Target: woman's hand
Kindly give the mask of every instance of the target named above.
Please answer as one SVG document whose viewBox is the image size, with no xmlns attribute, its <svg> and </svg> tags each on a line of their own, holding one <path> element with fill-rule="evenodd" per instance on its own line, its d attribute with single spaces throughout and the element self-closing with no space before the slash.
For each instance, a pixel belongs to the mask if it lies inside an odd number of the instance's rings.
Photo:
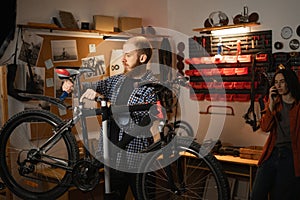
<svg viewBox="0 0 300 200">
<path fill-rule="evenodd" d="M 275 86 L 272 86 L 269 90 L 269 108 L 271 112 L 273 111 L 276 97 L 278 95 L 277 90 Z"/>
</svg>

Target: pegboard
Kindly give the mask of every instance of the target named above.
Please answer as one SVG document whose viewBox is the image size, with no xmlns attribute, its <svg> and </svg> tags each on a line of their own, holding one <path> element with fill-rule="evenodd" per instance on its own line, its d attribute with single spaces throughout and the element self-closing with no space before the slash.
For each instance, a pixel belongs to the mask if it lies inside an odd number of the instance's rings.
<svg viewBox="0 0 300 200">
<path fill-rule="evenodd" d="M 259 88 L 259 82 L 257 74 L 273 71 L 272 60 L 272 31 L 260 31 L 251 33 L 220 36 L 203 36 L 190 38 L 189 49 L 190 58 L 185 60 L 189 65 L 189 70 L 186 71 L 186 75 L 190 76 L 190 83 L 193 89 L 194 96 L 190 97 L 197 100 L 217 100 L 221 101 L 225 100 L 234 101 L 249 101 L 250 99 L 251 90 Z M 221 94 L 224 88 L 227 94 Z M 256 80 L 252 80 L 254 76 Z"/>
<path fill-rule="evenodd" d="M 238 34 L 222 36 L 213 36 L 211 35 L 207 36 L 203 36 L 190 38 L 198 43 L 194 43 L 190 42 L 190 57 L 198 57 L 205 54 L 213 56 L 218 54 L 218 46 L 222 43 L 222 49 L 220 53 L 222 55 L 238 55 L 236 54 L 242 55 L 251 54 L 264 53 L 268 53 L 268 54 L 272 53 L 272 30 L 266 31 L 261 31 L 242 34 Z M 239 41 L 240 45 L 241 51 L 237 52 Z M 196 46 L 200 44 L 202 48 L 199 52 L 199 47 Z"/>
</svg>

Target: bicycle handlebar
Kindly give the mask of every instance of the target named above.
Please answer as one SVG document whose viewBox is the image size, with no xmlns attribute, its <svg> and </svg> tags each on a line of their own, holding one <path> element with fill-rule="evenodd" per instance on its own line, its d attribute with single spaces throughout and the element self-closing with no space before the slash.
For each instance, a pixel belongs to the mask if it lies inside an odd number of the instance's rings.
<svg viewBox="0 0 300 200">
<path fill-rule="evenodd" d="M 117 113 L 130 113 L 138 111 L 146 111 L 150 112 L 151 116 L 154 116 L 158 118 L 162 118 L 160 114 L 161 114 L 161 109 L 158 107 L 161 106 L 157 103 L 149 103 L 147 104 L 129 105 L 114 105 L 110 106 L 111 112 L 116 114 Z M 82 113 L 82 115 L 87 116 L 102 115 L 103 119 L 105 119 L 107 118 L 109 114 L 108 113 L 108 107 L 102 107 L 100 108 L 89 108 L 81 109 Z M 152 110 L 149 109 L 153 106 L 156 106 L 156 108 Z"/>
<path fill-rule="evenodd" d="M 150 109 L 151 107 L 152 106 L 157 104 L 147 103 L 149 104 L 143 104 L 133 105 L 127 106 L 129 105 L 112 105 L 111 108 L 113 113 L 131 112 L 140 111 L 146 111 Z"/>
</svg>

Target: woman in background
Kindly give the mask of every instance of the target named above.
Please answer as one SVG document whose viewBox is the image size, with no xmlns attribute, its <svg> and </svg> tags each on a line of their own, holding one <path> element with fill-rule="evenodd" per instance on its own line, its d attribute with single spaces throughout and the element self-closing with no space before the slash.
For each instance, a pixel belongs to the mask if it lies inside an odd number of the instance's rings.
<svg viewBox="0 0 300 200">
<path fill-rule="evenodd" d="M 269 136 L 264 146 L 262 155 L 258 163 L 258 168 L 251 195 L 251 200 L 266 200 L 269 198 L 272 200 L 300 200 L 300 87 L 299 80 L 295 72 L 289 69 L 279 69 L 275 74 L 272 81 L 272 85 L 269 90 L 268 100 L 262 115 L 260 126 L 263 132 L 269 132 Z"/>
</svg>

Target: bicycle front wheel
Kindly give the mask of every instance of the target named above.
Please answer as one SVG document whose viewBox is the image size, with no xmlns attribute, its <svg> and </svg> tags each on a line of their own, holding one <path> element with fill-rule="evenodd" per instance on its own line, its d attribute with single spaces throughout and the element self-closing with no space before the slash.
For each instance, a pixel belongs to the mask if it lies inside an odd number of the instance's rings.
<svg viewBox="0 0 300 200">
<path fill-rule="evenodd" d="M 25 110 L 11 117 L 6 123 L 1 130 L 0 139 L 0 159 L 1 167 L 0 174 L 3 181 L 11 192 L 23 199 L 55 199 L 60 196 L 68 189 L 71 184 L 72 179 L 70 170 L 79 158 L 78 148 L 74 137 L 71 132 L 66 130 L 57 141 L 50 145 L 48 149 L 41 150 L 41 145 L 48 141 L 53 134 L 57 127 L 63 123 L 61 119 L 55 115 L 45 110 Z"/>
<path fill-rule="evenodd" d="M 193 141 L 187 149 L 186 145 L 188 141 L 182 138 L 177 141 L 172 153 L 167 153 L 162 150 L 158 151 L 153 155 L 145 159 L 141 166 L 141 170 L 147 170 L 147 172 L 139 174 L 137 178 L 137 190 L 140 200 L 164 200 L 181 199 L 190 200 L 195 199 L 199 200 L 204 199 L 213 199 L 226 200 L 230 199 L 230 193 L 229 184 L 226 176 L 223 172 L 221 165 L 212 154 L 202 151 L 200 145 Z M 167 165 L 165 164 L 171 160 L 172 162 Z"/>
<path fill-rule="evenodd" d="M 179 120 L 178 120 L 174 122 L 174 127 L 176 135 L 181 136 L 185 136 L 194 137 L 194 133 L 193 129 L 189 123 L 185 121 Z"/>
</svg>

